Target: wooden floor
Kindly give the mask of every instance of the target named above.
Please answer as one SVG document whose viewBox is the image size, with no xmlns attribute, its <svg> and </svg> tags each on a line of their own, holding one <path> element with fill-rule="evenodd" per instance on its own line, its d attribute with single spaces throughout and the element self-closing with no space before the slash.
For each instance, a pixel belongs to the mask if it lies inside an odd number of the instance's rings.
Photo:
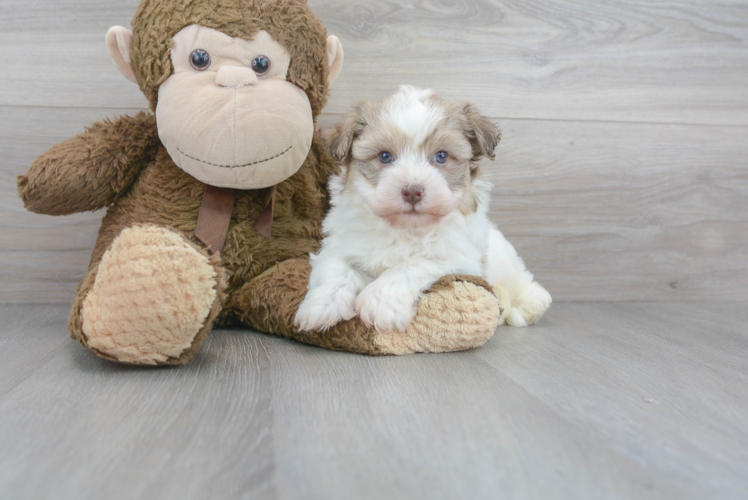
<svg viewBox="0 0 748 500">
<path fill-rule="evenodd" d="M 66 337 L 66 306 L 0 305 L 0 499 L 190 499 L 227 498 L 278 499 L 543 499 L 748 498 L 748 309 L 738 304 L 644 303 L 582 303 L 556 305 L 539 325 L 526 329 L 503 328 L 480 350 L 456 354 L 379 358 L 331 352 L 252 332 L 237 330 L 216 332 L 191 365 L 175 369 L 133 369 L 101 361 Z"/>
</svg>

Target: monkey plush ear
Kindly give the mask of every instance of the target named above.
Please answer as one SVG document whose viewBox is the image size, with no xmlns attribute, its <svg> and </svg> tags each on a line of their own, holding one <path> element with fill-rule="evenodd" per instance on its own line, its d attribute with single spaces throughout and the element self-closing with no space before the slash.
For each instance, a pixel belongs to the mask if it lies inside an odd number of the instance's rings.
<svg viewBox="0 0 748 500">
<path fill-rule="evenodd" d="M 132 45 L 132 32 L 123 27 L 118 26 L 114 26 L 107 31 L 106 40 L 106 44 L 113 61 L 121 73 L 131 82 L 138 83 L 130 65 L 130 56 Z"/>
<path fill-rule="evenodd" d="M 332 35 L 327 38 L 327 54 L 329 65 L 329 70 L 328 85 L 331 85 L 337 78 L 341 72 L 344 60 L 344 53 L 342 45 L 338 37 Z"/>
<path fill-rule="evenodd" d="M 502 136 L 500 131 L 496 125 L 483 116 L 470 104 L 464 104 L 463 111 L 467 118 L 465 129 L 465 134 L 473 148 L 473 160 L 476 161 L 485 155 L 493 161 L 495 158 L 495 149 L 499 143 Z"/>
</svg>

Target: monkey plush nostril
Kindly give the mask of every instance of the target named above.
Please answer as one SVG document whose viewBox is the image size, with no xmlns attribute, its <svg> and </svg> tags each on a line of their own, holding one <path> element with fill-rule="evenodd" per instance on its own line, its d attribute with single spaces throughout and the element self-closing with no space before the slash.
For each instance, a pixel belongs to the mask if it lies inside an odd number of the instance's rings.
<svg viewBox="0 0 748 500">
<path fill-rule="evenodd" d="M 218 71 L 216 75 L 216 84 L 223 87 L 230 88 L 239 88 L 250 85 L 255 85 L 257 82 L 257 76 L 255 72 L 249 68 L 237 66 L 223 66 Z"/>
<path fill-rule="evenodd" d="M 414 206 L 422 200 L 425 189 L 419 185 L 412 185 L 403 188 L 401 192 L 403 197 L 406 202 Z"/>
</svg>

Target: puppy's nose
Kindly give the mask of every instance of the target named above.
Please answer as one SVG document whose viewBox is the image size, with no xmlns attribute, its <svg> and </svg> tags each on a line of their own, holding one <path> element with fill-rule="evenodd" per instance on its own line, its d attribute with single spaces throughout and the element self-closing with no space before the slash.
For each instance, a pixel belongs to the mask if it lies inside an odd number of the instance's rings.
<svg viewBox="0 0 748 500">
<path fill-rule="evenodd" d="M 222 66 L 218 71 L 216 75 L 216 84 L 223 87 L 230 88 L 239 88 L 257 83 L 257 74 L 251 69 L 246 67 L 232 66 Z"/>
<path fill-rule="evenodd" d="M 406 202 L 414 206 L 421 201 L 425 190 L 422 186 L 418 185 L 412 185 L 403 188 L 401 192 L 403 197 Z"/>
</svg>

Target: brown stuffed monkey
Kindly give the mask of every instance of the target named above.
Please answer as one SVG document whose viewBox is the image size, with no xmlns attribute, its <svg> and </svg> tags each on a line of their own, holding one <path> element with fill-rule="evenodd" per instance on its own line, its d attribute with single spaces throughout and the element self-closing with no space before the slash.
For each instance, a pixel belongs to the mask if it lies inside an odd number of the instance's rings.
<svg viewBox="0 0 748 500">
<path fill-rule="evenodd" d="M 80 284 L 68 324 L 72 337 L 101 357 L 118 362 L 145 365 L 180 364 L 190 360 L 214 325 L 240 325 L 332 349 L 372 354 L 398 354 L 463 350 L 481 345 L 493 334 L 500 316 L 498 301 L 482 279 L 464 276 L 445 277 L 423 294 L 416 317 L 406 333 L 372 331 L 355 318 L 321 333 L 298 332 L 293 323 L 295 313 L 305 294 L 310 270 L 308 255 L 319 248 L 322 220 L 328 207 L 327 178 L 338 169 L 315 132 L 316 119 L 326 102 L 329 86 L 342 69 L 343 54 L 339 39 L 328 34 L 303 0 L 142 0 L 132 22 L 133 32 L 115 26 L 107 34 L 107 45 L 120 72 L 140 86 L 154 111 L 94 124 L 83 133 L 53 147 L 34 162 L 26 176 L 19 176 L 18 190 L 28 210 L 57 216 L 107 207 L 88 272 Z"/>
</svg>

